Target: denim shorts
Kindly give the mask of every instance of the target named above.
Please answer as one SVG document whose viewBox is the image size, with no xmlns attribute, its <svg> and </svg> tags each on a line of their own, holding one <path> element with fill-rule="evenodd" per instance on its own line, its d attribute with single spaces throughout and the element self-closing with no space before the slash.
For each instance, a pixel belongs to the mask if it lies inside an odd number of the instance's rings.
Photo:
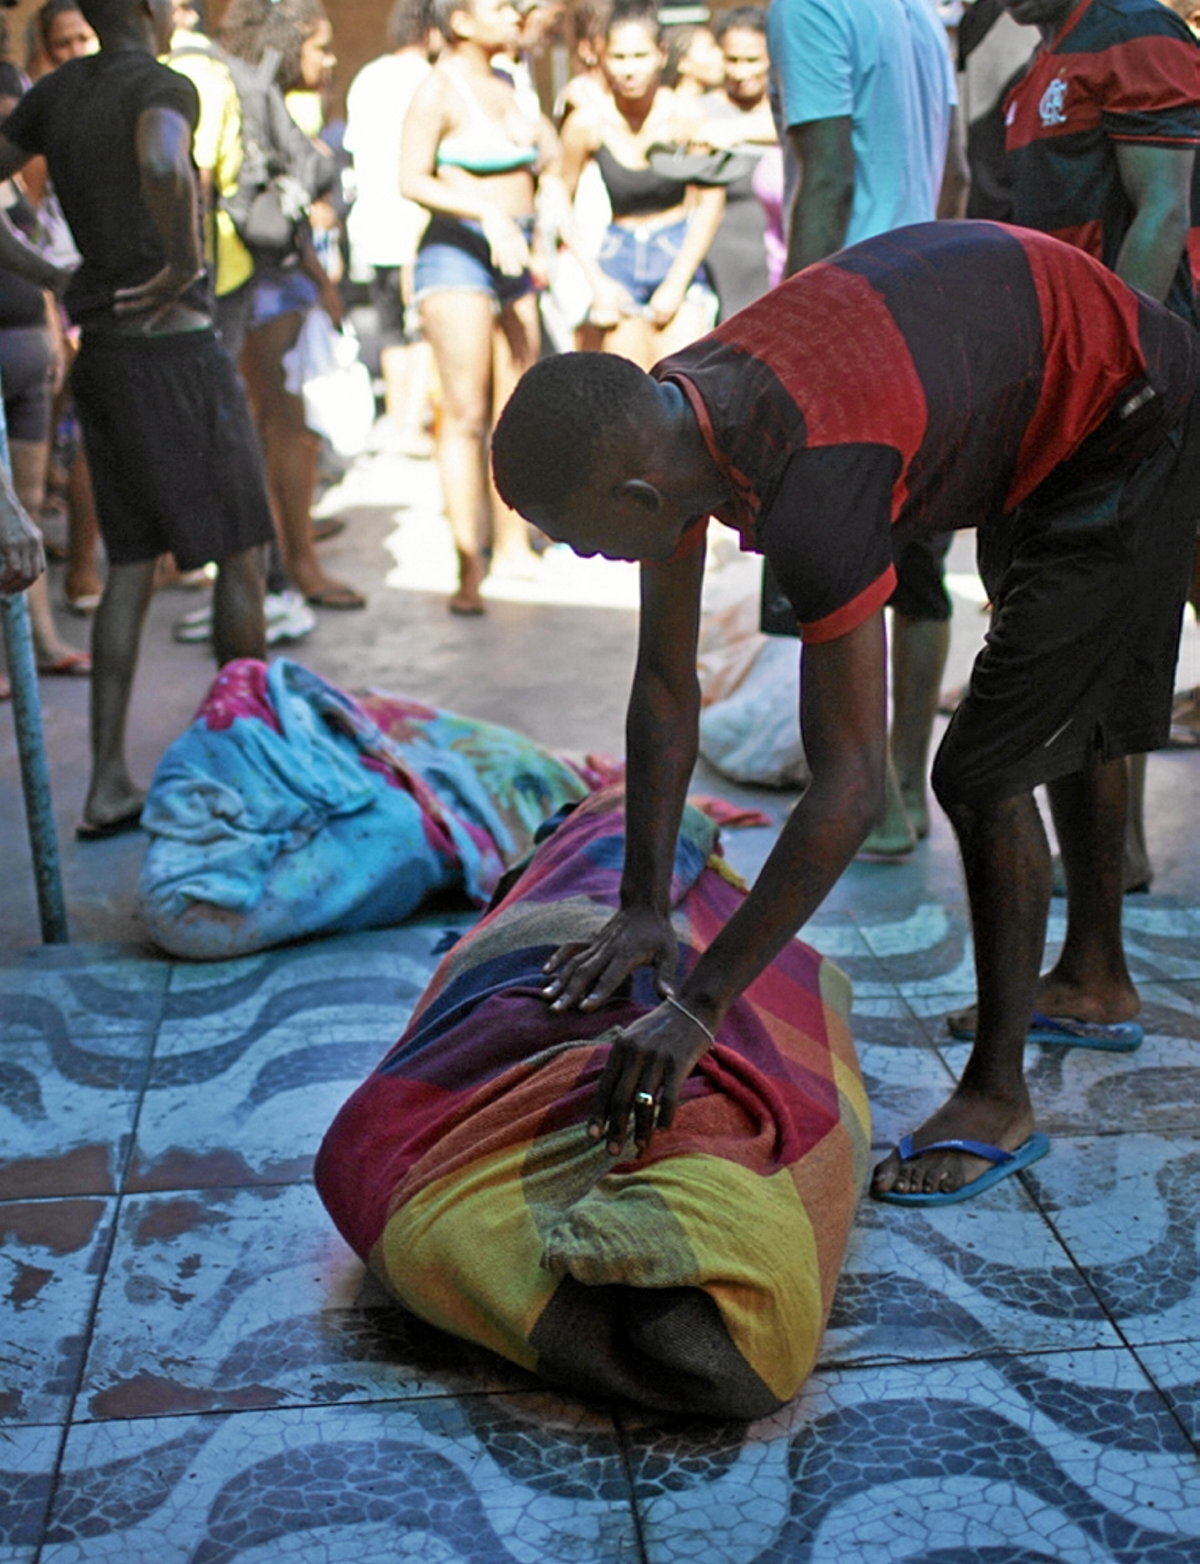
<svg viewBox="0 0 1200 1564">
<path fill-rule="evenodd" d="M 651 223 L 627 227 L 612 223 L 607 230 L 598 255 L 598 262 L 604 273 L 624 289 L 639 309 L 644 309 L 657 289 L 665 280 L 684 241 L 687 229 L 687 219 L 657 226 Z M 688 297 L 713 293 L 705 268 L 701 265 L 689 285 Z"/>
<path fill-rule="evenodd" d="M 481 224 L 473 220 L 450 218 L 441 214 L 433 214 L 418 247 L 413 276 L 414 298 L 417 302 L 431 293 L 452 290 L 482 292 L 491 295 L 503 308 L 535 290 L 529 270 L 515 276 L 503 273 L 495 266 Z M 517 219 L 527 240 L 532 237 L 533 219 Z"/>
<path fill-rule="evenodd" d="M 270 269 L 257 272 L 251 282 L 253 292 L 247 329 L 252 330 L 288 313 L 306 313 L 318 301 L 319 293 L 316 283 L 297 267 L 283 270 Z"/>
</svg>

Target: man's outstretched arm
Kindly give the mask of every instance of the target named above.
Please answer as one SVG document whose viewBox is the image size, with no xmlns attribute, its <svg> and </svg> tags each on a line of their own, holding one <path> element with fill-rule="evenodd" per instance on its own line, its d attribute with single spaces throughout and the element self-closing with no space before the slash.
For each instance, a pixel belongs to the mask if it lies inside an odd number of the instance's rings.
<svg viewBox="0 0 1200 1564">
<path fill-rule="evenodd" d="M 562 947 L 546 966 L 551 980 L 544 992 L 557 1009 L 594 1009 L 608 999 L 636 967 L 653 965 L 662 991 L 673 986 L 679 951 L 669 916 L 669 892 L 679 825 L 698 750 L 699 689 L 695 664 L 705 552 L 702 546 L 674 564 L 642 566 L 638 656 L 627 715 L 626 842 L 620 909 L 590 945 Z"/>
<path fill-rule="evenodd" d="M 592 1138 L 604 1137 L 610 1153 L 617 1155 L 631 1129 L 639 1149 L 647 1145 L 656 1127 L 670 1127 L 681 1087 L 711 1043 L 729 1006 L 781 951 L 823 901 L 882 812 L 886 761 L 886 656 L 882 612 L 846 636 L 803 650 L 801 707 L 803 736 L 813 781 L 791 815 L 746 900 L 707 949 L 676 994 L 615 1037 L 588 1126 Z"/>
</svg>

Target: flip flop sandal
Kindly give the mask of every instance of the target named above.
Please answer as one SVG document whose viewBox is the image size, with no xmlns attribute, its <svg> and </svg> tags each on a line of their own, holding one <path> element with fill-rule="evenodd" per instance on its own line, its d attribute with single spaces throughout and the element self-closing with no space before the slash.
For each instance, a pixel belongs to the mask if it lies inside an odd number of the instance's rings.
<svg viewBox="0 0 1200 1564">
<path fill-rule="evenodd" d="M 307 603 L 315 607 L 343 611 L 364 609 L 367 605 L 367 599 L 349 586 L 342 585 L 325 588 L 306 597 Z"/>
<path fill-rule="evenodd" d="M 37 670 L 40 676 L 50 676 L 83 678 L 91 675 L 91 658 L 89 653 L 82 651 L 71 651 L 63 654 L 49 663 L 39 664 Z"/>
<path fill-rule="evenodd" d="M 345 531 L 347 524 L 345 518 L 335 517 L 317 518 L 312 521 L 312 536 L 315 542 L 321 542 L 329 540 Z"/>
<path fill-rule="evenodd" d="M 1106 1023 L 1092 1023 L 1068 1017 L 1053 1017 L 1034 1011 L 1025 1042 L 1062 1047 L 1075 1047 L 1114 1052 L 1133 1052 L 1144 1040 L 1144 1028 L 1136 1022 Z M 972 1042 L 976 1039 L 974 1028 L 956 1027 L 947 1022 L 950 1035 L 957 1041 Z"/>
<path fill-rule="evenodd" d="M 949 1139 L 936 1141 L 918 1149 L 913 1147 L 911 1134 L 902 1136 L 896 1145 L 901 1162 L 908 1162 L 933 1151 L 958 1151 L 986 1159 L 994 1164 L 976 1179 L 949 1192 L 882 1192 L 873 1196 L 879 1201 L 902 1206 L 927 1207 L 955 1204 L 973 1198 L 1048 1154 L 1050 1147 L 1048 1136 L 1036 1131 L 1017 1150 L 1010 1152 L 991 1144 L 969 1139 Z"/>
<path fill-rule="evenodd" d="M 76 839 L 80 841 L 93 841 L 106 839 L 131 832 L 140 828 L 141 806 L 136 811 L 112 821 L 100 823 L 81 820 L 75 828 Z"/>
</svg>

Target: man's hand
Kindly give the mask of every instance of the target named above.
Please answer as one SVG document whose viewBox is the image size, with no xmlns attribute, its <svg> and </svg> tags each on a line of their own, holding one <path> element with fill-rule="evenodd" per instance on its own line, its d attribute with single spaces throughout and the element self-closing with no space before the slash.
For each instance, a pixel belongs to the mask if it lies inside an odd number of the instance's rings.
<svg viewBox="0 0 1200 1564">
<path fill-rule="evenodd" d="M 151 331 L 171 310 L 202 273 L 198 270 L 185 273 L 168 264 L 142 284 L 117 290 L 114 294 L 113 312 L 119 318 L 138 321 L 144 330 Z"/>
<path fill-rule="evenodd" d="M 41 534 L 20 505 L 6 483 L 0 487 L 0 594 L 9 595 L 21 592 L 42 574 L 46 567 Z"/>
<path fill-rule="evenodd" d="M 593 1141 L 606 1136 L 606 1149 L 612 1156 L 619 1156 L 631 1127 L 638 1155 L 646 1150 L 656 1129 L 669 1129 L 674 1117 L 682 1084 L 711 1045 L 709 1019 L 695 1018 L 667 1002 L 616 1034 L 586 1130 Z"/>
<path fill-rule="evenodd" d="M 678 942 L 669 918 L 645 908 L 623 909 L 613 916 L 595 939 L 586 944 L 572 943 L 561 946 L 544 965 L 543 973 L 553 976 L 542 992 L 555 1012 L 575 1008 L 591 1012 L 609 999 L 632 972 L 643 965 L 654 967 L 659 993 L 672 994 L 678 961 Z"/>
</svg>

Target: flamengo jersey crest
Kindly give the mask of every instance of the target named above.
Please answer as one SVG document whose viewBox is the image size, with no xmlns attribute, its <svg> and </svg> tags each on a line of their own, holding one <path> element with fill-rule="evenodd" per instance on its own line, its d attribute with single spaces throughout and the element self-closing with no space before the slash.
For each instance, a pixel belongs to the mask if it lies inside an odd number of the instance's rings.
<svg viewBox="0 0 1200 1564">
<path fill-rule="evenodd" d="M 1065 111 L 1065 104 L 1068 82 L 1060 76 L 1051 81 L 1043 94 L 1039 104 L 1039 112 L 1042 124 L 1047 127 L 1065 124 L 1067 119 Z"/>
</svg>

